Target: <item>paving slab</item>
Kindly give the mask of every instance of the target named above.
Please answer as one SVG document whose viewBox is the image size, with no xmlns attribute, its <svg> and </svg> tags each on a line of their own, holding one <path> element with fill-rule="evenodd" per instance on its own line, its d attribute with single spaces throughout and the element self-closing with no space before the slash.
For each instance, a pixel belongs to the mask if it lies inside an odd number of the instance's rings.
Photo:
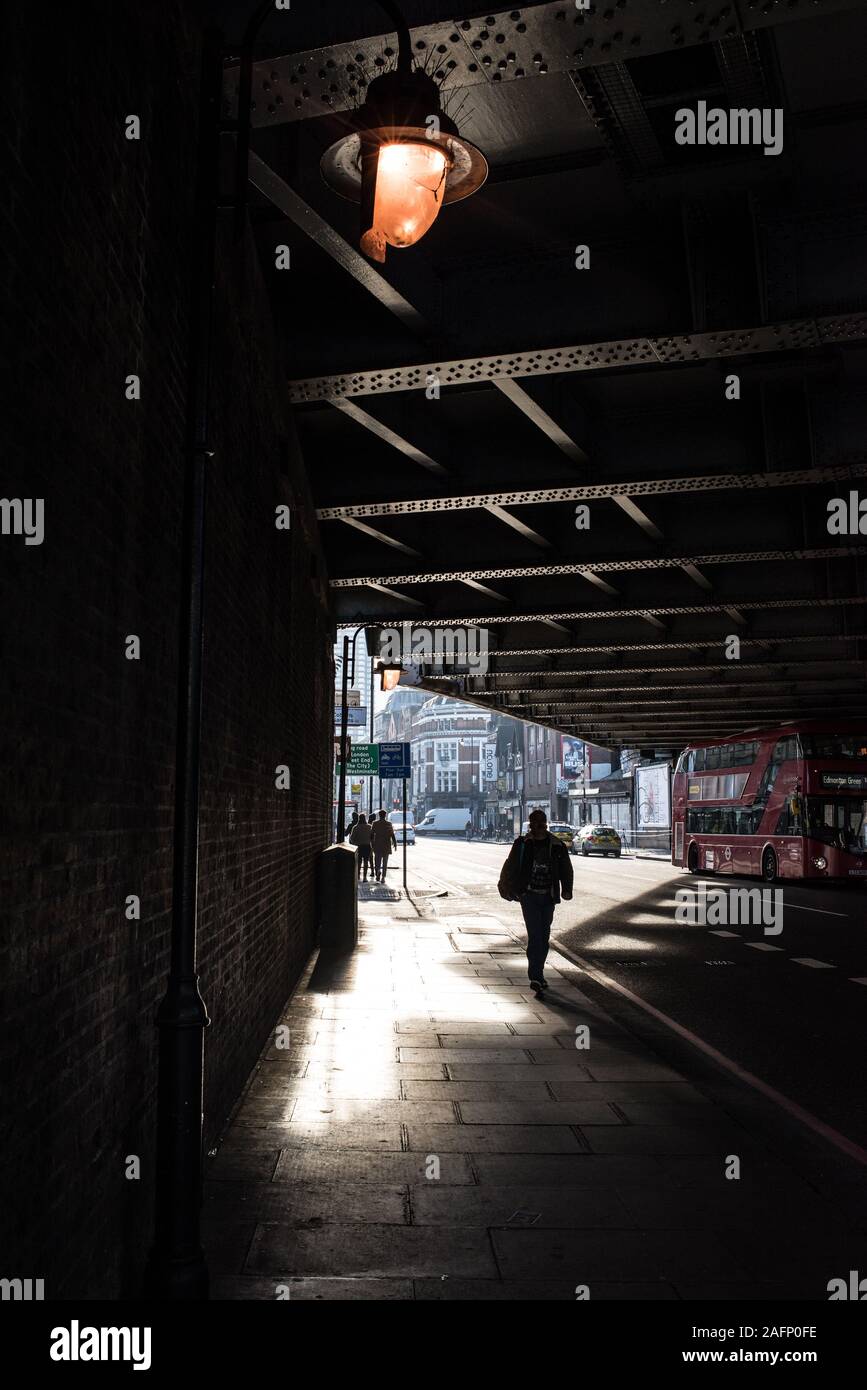
<svg viewBox="0 0 867 1390">
<path fill-rule="evenodd" d="M 520 1279 L 493 1281 L 447 1280 L 414 1280 L 415 1298 L 421 1301 L 576 1301 L 575 1288 L 565 1279 L 549 1281 Z M 610 1283 L 594 1282 L 592 1292 L 593 1301 L 678 1301 L 679 1295 L 674 1286 L 663 1282 L 645 1283 Z"/>
<path fill-rule="evenodd" d="M 734 1153 L 743 1158 L 748 1139 L 743 1130 L 737 1130 L 723 1119 L 713 1123 L 706 1123 L 698 1128 L 687 1126 L 623 1126 L 615 1130 L 601 1127 L 588 1128 L 586 1134 L 588 1146 L 595 1154 L 665 1154 L 670 1155 L 719 1154 L 721 1167 L 726 1155 Z"/>
<path fill-rule="evenodd" d="M 491 1239 L 503 1278 L 548 1278 L 565 1273 L 576 1284 L 589 1284 L 592 1301 L 594 1280 L 628 1282 L 636 1279 L 669 1282 L 678 1278 L 727 1277 L 746 1281 L 748 1275 L 738 1257 L 720 1248 L 719 1243 L 699 1240 L 680 1232 L 585 1231 L 505 1230 L 491 1231 Z"/>
<path fill-rule="evenodd" d="M 580 1229 L 616 1228 L 624 1229 L 637 1226 L 626 1205 L 614 1189 L 603 1191 L 593 1188 L 481 1185 L 468 1188 L 441 1188 L 436 1182 L 408 1189 L 413 1225 L 425 1226 L 438 1225 L 482 1226 L 487 1228 Z"/>
<path fill-rule="evenodd" d="M 529 1184 L 567 1186 L 617 1186 L 625 1181 L 639 1182 L 647 1178 L 661 1179 L 663 1172 L 660 1159 L 651 1155 L 621 1155 L 607 1156 L 593 1155 L 585 1151 L 573 1155 L 545 1153 L 500 1155 L 492 1154 L 479 1154 L 473 1157 L 473 1171 L 479 1184 L 514 1185 Z"/>
<path fill-rule="evenodd" d="M 408 1141 L 410 1150 L 436 1154 L 448 1152 L 458 1152 L 480 1154 L 499 1153 L 503 1154 L 524 1153 L 560 1153 L 581 1152 L 582 1146 L 576 1134 L 566 1126 L 520 1125 L 442 1125 L 413 1123 L 408 1126 Z"/>
<path fill-rule="evenodd" d="M 320 1278 L 292 1278 L 281 1280 L 252 1276 L 231 1277 L 221 1276 L 213 1280 L 210 1299 L 228 1301 L 242 1300 L 273 1301 L 279 1298 L 290 1301 L 390 1301 L 413 1300 L 415 1296 L 413 1281 L 408 1279 Z"/>
<path fill-rule="evenodd" d="M 426 1180 L 427 1155 L 417 1152 L 380 1153 L 322 1148 L 318 1150 L 286 1149 L 280 1153 L 273 1175 L 273 1182 L 301 1183 L 371 1183 L 380 1186 L 416 1183 Z M 439 1184 L 469 1184 L 475 1182 L 474 1171 L 465 1154 L 444 1152 L 439 1155 Z"/>
<path fill-rule="evenodd" d="M 366 1122 L 330 1123 L 323 1117 L 321 1124 L 308 1121 L 291 1122 L 285 1125 L 267 1125 L 266 1134 L 281 1148 L 287 1147 L 309 1149 L 318 1147 L 342 1150 L 362 1149 L 369 1152 L 400 1151 L 403 1147 L 400 1123 L 370 1123 Z"/>
<path fill-rule="evenodd" d="M 440 1080 L 436 1081 L 407 1081 L 403 1083 L 403 1093 L 408 1101 L 437 1101 L 448 1098 L 454 1101 L 477 1101 L 481 1102 L 512 1101 L 529 1104 L 553 1099 L 547 1082 L 530 1077 L 525 1079 L 523 1072 L 517 1082 Z"/>
<path fill-rule="evenodd" d="M 459 1118 L 452 1098 L 437 1100 L 406 1100 L 402 1099 L 382 1101 L 360 1100 L 342 1100 L 331 1097 L 304 1097 L 295 1101 L 292 1122 L 304 1121 L 321 1124 L 326 1122 L 335 1126 L 358 1123 L 362 1127 L 371 1123 L 390 1125 L 413 1122 L 458 1123 Z"/>
<path fill-rule="evenodd" d="M 572 1078 L 576 1081 L 591 1085 L 588 1072 L 575 1063 L 566 1071 L 562 1054 L 555 1057 L 556 1066 L 549 1067 L 544 1064 L 536 1064 L 529 1055 L 524 1057 L 519 1053 L 510 1055 L 507 1063 L 501 1065 L 486 1055 L 484 1059 L 477 1054 L 467 1054 L 472 1060 L 465 1062 L 448 1062 L 446 1069 L 448 1076 L 455 1081 L 487 1080 L 492 1081 L 506 1081 L 512 1084 L 520 1084 L 523 1077 L 534 1085 L 541 1081 L 554 1087 L 556 1077 Z M 528 1072 L 516 1071 L 513 1064 L 524 1061 L 534 1069 Z M 604 1095 L 601 1088 L 593 1094 Z"/>
<path fill-rule="evenodd" d="M 331 1183 L 229 1182 L 209 1182 L 205 1184 L 204 1211 L 208 1221 L 242 1220 L 251 1223 L 250 1240 L 257 1223 L 268 1222 L 314 1227 L 324 1224 L 407 1224 L 409 1220 L 409 1189 L 404 1185 L 383 1186 Z M 442 1188 L 441 1193 L 448 1193 L 452 1188 Z"/>
<path fill-rule="evenodd" d="M 605 1102 L 561 1102 L 550 1099 L 545 1102 L 538 1103 L 490 1102 L 464 1102 L 459 1105 L 460 1118 L 464 1126 L 549 1125 L 623 1125 L 624 1119 Z"/>
<path fill-rule="evenodd" d="M 464 911 L 451 920 L 418 917 L 411 903 L 395 900 L 381 919 L 374 901 L 366 903 L 363 940 L 350 958 L 316 960 L 284 1010 L 290 1048 L 267 1044 L 225 1140 L 207 1164 L 203 1234 L 217 1299 L 332 1301 L 576 1301 L 576 1286 L 589 1284 L 591 1301 L 824 1297 L 827 1280 L 862 1264 L 867 1217 L 867 1184 L 824 1193 L 822 1163 L 808 1153 L 798 1171 L 785 1145 L 769 1145 L 733 1113 L 741 1088 L 699 1084 L 668 1063 L 581 992 L 581 971 L 555 952 L 546 971 L 554 988 L 540 1001 L 527 988 L 525 958 L 500 920 Z M 742 1180 L 726 1180 L 726 1159 L 734 1152 L 743 1160 Z M 590 1048 L 575 1048 L 575 1028 L 589 1027 Z"/>
<path fill-rule="evenodd" d="M 289 1226 L 266 1223 L 257 1227 L 244 1267 L 247 1273 L 274 1275 L 346 1275 L 388 1277 L 415 1277 L 451 1275 L 469 1277 L 497 1277 L 498 1272 L 486 1230 L 472 1228 L 410 1228 L 391 1225 L 375 1227 L 365 1226 L 323 1227 L 312 1233 Z"/>
</svg>

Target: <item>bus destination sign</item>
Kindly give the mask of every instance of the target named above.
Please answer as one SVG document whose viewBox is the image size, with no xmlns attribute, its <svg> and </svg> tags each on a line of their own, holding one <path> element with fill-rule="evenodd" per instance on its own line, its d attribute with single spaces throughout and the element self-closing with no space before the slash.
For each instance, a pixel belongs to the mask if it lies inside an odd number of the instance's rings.
<svg viewBox="0 0 867 1390">
<path fill-rule="evenodd" d="M 867 790 L 867 773 L 856 773 L 829 771 L 821 773 L 821 783 L 823 787 L 855 791 Z"/>
</svg>

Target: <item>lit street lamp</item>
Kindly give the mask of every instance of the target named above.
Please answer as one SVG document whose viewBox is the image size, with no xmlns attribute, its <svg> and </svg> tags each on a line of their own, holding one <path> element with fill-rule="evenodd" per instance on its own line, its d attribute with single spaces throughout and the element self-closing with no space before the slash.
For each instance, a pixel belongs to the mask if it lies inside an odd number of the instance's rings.
<svg viewBox="0 0 867 1390">
<path fill-rule="evenodd" d="M 338 139 L 322 156 L 320 167 L 324 181 L 340 195 L 361 204 L 360 248 L 372 261 L 385 262 L 387 246 L 402 248 L 416 244 L 432 226 L 444 204 L 463 199 L 475 192 L 486 180 L 489 166 L 478 148 L 460 137 L 456 123 L 441 110 L 439 84 L 413 63 L 409 30 L 397 7 L 388 0 L 379 1 L 397 26 L 399 45 L 397 69 L 375 78 L 368 87 L 365 101 L 356 114 L 354 130 Z"/>
<path fill-rule="evenodd" d="M 398 686 L 403 669 L 401 663 L 382 663 L 376 668 L 380 676 L 380 689 L 384 692 L 390 692 Z"/>
</svg>

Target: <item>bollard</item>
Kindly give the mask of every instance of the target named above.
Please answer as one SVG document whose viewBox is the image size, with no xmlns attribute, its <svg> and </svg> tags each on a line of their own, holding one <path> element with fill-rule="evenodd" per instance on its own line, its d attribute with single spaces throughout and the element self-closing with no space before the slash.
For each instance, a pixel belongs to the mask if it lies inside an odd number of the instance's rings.
<svg viewBox="0 0 867 1390">
<path fill-rule="evenodd" d="M 355 850 L 344 844 L 333 844 L 320 854 L 317 866 L 317 921 L 320 950 L 352 951 L 355 947 L 358 939 L 357 871 Z"/>
</svg>

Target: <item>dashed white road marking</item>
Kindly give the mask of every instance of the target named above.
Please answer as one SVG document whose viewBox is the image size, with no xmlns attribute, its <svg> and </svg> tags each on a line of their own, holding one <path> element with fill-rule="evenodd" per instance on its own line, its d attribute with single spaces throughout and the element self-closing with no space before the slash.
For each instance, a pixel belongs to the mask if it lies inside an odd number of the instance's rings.
<svg viewBox="0 0 867 1390">
<path fill-rule="evenodd" d="M 740 934 L 735 933 L 725 930 L 710 930 L 709 934 L 724 938 L 741 939 Z"/>
<path fill-rule="evenodd" d="M 858 983 L 863 985 L 867 985 L 867 977 L 850 977 L 850 982 Z"/>
<path fill-rule="evenodd" d="M 803 965 L 810 968 L 819 969 L 830 969 L 837 968 L 831 963 L 824 962 L 813 958 L 805 957 L 806 958 L 791 957 L 792 961 Z"/>
<path fill-rule="evenodd" d="M 768 952 L 782 952 L 784 949 L 764 942 L 747 942 L 746 945 L 753 949 Z"/>
</svg>

